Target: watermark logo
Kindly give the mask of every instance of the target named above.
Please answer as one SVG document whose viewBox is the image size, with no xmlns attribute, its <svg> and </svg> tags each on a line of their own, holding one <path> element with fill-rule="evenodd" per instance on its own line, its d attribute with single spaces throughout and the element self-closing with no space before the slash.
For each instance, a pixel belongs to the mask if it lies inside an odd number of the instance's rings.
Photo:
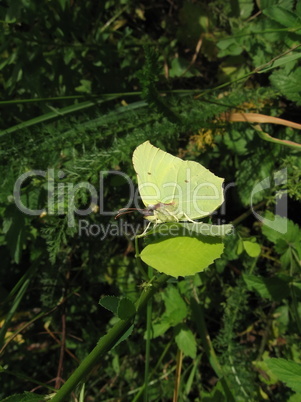
<svg viewBox="0 0 301 402">
<path fill-rule="evenodd" d="M 185 185 L 173 182 L 163 183 L 159 186 L 152 182 L 141 183 L 139 190 L 128 175 L 122 172 L 113 170 L 99 172 L 98 188 L 87 182 L 80 182 L 76 184 L 68 182 L 66 174 L 62 170 L 48 169 L 47 171 L 39 170 L 34 170 L 24 173 L 16 180 L 13 191 L 15 204 L 22 213 L 32 216 L 58 215 L 67 215 L 69 228 L 78 225 L 78 232 L 80 236 L 96 236 L 102 239 L 108 236 L 134 236 L 143 230 L 148 221 L 144 219 L 143 224 L 131 225 L 122 220 L 120 224 L 116 222 L 110 223 L 90 223 L 87 218 L 91 213 L 104 217 L 115 217 L 119 211 L 106 208 L 105 201 L 105 192 L 106 186 L 110 186 L 109 181 L 113 178 L 124 181 L 127 187 L 128 196 L 123 210 L 131 209 L 136 210 L 146 216 L 151 214 L 144 211 L 151 211 L 151 204 L 158 209 L 162 208 L 162 219 L 160 223 L 167 221 L 187 221 L 192 213 L 197 217 L 211 215 L 216 213 L 215 209 L 221 205 L 219 212 L 219 216 L 227 218 L 227 200 L 223 203 L 229 188 L 234 187 L 236 183 L 227 183 L 222 191 L 221 187 L 206 182 L 195 184 L 190 177 L 188 168 Z M 263 224 L 281 233 L 287 233 L 287 221 L 276 216 L 287 217 L 287 196 L 283 188 L 287 182 L 287 170 L 283 169 L 273 173 L 273 179 L 268 177 L 255 185 L 250 195 L 250 204 L 253 215 Z M 29 207 L 22 196 L 23 190 L 32 180 L 39 180 L 40 185 L 46 190 L 47 201 L 44 208 L 34 209 Z M 275 219 L 273 220 L 259 214 L 254 207 L 253 201 L 258 193 L 274 188 L 278 191 L 274 194 L 275 206 Z M 147 210 L 141 202 L 141 195 L 144 202 L 150 204 Z M 81 219 L 76 219 L 77 215 Z"/>
</svg>

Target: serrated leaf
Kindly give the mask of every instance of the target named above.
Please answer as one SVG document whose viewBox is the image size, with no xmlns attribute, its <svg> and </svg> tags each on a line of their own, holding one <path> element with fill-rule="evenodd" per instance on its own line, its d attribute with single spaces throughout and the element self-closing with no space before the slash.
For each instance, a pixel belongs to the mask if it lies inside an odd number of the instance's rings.
<svg viewBox="0 0 301 402">
<path fill-rule="evenodd" d="M 301 69 L 297 69 L 288 74 L 284 70 L 275 71 L 270 75 L 270 80 L 273 86 L 281 92 L 284 96 L 300 105 L 301 105 Z"/>
<path fill-rule="evenodd" d="M 264 360 L 267 365 L 273 373 L 278 377 L 280 381 L 284 382 L 287 386 L 291 388 L 296 392 L 301 392 L 301 364 L 281 358 L 272 358 Z"/>
<path fill-rule="evenodd" d="M 99 304 L 103 307 L 110 311 L 115 315 L 119 314 L 118 313 L 118 307 L 120 299 L 121 298 L 119 298 L 115 296 L 104 296 L 99 300 Z"/>
<path fill-rule="evenodd" d="M 136 308 L 133 302 L 127 298 L 121 298 L 119 302 L 117 311 L 117 315 L 120 319 L 125 320 L 129 318 L 135 314 L 136 312 Z"/>
<path fill-rule="evenodd" d="M 275 244 L 280 240 L 278 239 L 283 239 L 289 241 L 297 240 L 301 240 L 301 231 L 298 225 L 284 217 L 280 217 L 279 215 L 274 215 L 272 212 L 268 211 L 264 214 L 264 218 L 268 219 L 269 221 L 273 222 L 273 227 L 266 225 L 262 225 L 262 233 L 267 237 L 269 241 L 273 242 Z"/>
<path fill-rule="evenodd" d="M 179 349 L 185 354 L 183 355 L 190 356 L 193 360 L 196 356 L 197 347 L 195 338 L 192 332 L 186 325 L 182 324 L 181 324 L 175 327 L 175 340 Z"/>
</svg>

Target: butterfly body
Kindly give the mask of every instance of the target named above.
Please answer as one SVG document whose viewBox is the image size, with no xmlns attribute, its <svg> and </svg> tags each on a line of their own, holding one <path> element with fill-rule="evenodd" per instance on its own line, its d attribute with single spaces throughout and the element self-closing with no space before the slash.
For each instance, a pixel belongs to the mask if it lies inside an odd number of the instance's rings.
<svg viewBox="0 0 301 402">
<path fill-rule="evenodd" d="M 157 223 L 170 222 L 175 222 L 179 221 L 175 212 L 175 208 L 174 203 L 162 203 L 160 202 L 156 204 L 151 204 L 147 206 L 148 207 L 143 210 L 143 216 L 151 222 Z"/>
</svg>

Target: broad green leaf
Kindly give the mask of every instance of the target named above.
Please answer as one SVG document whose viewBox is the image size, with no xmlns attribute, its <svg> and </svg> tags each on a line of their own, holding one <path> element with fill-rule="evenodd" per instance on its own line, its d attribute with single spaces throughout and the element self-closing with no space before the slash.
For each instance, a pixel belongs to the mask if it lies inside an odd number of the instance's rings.
<svg viewBox="0 0 301 402">
<path fill-rule="evenodd" d="M 265 360 L 268 366 L 273 373 L 273 374 L 277 376 L 280 381 L 284 382 L 287 386 L 291 388 L 296 392 L 301 393 L 301 364 L 281 358 L 271 358 Z"/>
<path fill-rule="evenodd" d="M 185 325 L 183 324 L 179 324 L 179 325 L 175 327 L 175 340 L 179 349 L 184 353 L 184 355 L 191 357 L 193 360 L 196 356 L 196 354 L 197 348 L 196 341 L 194 336 L 190 329 Z"/>
<path fill-rule="evenodd" d="M 144 248 L 140 255 L 142 260 L 149 265 L 161 272 L 175 277 L 180 276 L 188 276 L 204 270 L 216 259 L 220 257 L 224 248 L 221 238 L 210 236 L 180 236 L 165 238 L 163 237 Z"/>
</svg>

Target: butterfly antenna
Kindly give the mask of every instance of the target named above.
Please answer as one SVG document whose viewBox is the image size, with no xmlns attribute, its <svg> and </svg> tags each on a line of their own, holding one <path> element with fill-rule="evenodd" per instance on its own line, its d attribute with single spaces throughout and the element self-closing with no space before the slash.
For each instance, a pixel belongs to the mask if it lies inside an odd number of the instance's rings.
<svg viewBox="0 0 301 402">
<path fill-rule="evenodd" d="M 131 213 L 135 211 L 140 211 L 143 209 L 135 208 L 124 208 L 119 210 L 117 215 L 115 216 L 115 220 L 116 219 L 121 216 L 127 214 Z"/>
</svg>

